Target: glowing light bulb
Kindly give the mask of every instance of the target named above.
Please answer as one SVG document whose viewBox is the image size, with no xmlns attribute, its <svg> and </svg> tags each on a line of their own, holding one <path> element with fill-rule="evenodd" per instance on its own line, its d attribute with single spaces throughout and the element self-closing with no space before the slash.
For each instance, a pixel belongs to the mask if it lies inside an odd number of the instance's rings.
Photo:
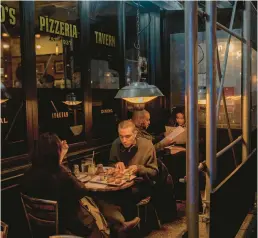
<svg viewBox="0 0 258 238">
<path fill-rule="evenodd" d="M 59 47 L 57 42 L 55 50 L 56 55 L 60 54 L 59 53 Z"/>
<path fill-rule="evenodd" d="M 9 37 L 9 34 L 7 33 L 2 33 L 2 36 L 5 37 Z"/>
<path fill-rule="evenodd" d="M 4 49 L 9 49 L 10 47 L 10 45 L 8 44 L 4 44 L 2 45 Z"/>
</svg>

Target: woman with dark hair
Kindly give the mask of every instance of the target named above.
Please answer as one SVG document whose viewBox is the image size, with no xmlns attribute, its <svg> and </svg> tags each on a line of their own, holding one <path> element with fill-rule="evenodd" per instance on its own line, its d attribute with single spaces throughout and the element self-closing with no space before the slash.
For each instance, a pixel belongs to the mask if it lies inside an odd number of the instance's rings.
<svg viewBox="0 0 258 238">
<path fill-rule="evenodd" d="M 21 185 L 22 191 L 25 194 L 32 197 L 49 200 L 54 200 L 58 202 L 59 212 L 59 222 L 61 230 L 67 230 L 77 235 L 84 237 L 91 237 L 93 231 L 90 223 L 89 225 L 89 216 L 81 206 L 79 200 L 88 195 L 88 192 L 83 183 L 78 180 L 65 166 L 61 164 L 69 148 L 66 141 L 61 141 L 57 135 L 49 132 L 41 135 L 38 142 L 38 154 L 32 159 L 32 166 L 25 174 Z M 132 221 L 126 222 L 123 220 L 111 217 L 110 220 L 118 230 L 121 230 L 125 231 L 132 228 Z M 114 206 L 102 201 L 101 200 L 102 210 L 106 214 L 111 214 L 116 211 Z M 94 200 L 98 205 L 99 201 Z M 106 219 L 109 220 L 109 215 Z"/>
<path fill-rule="evenodd" d="M 61 141 L 56 134 L 49 133 L 45 133 L 40 136 L 38 143 L 38 154 L 32 159 L 32 167 L 25 174 L 22 183 L 22 192 L 32 197 L 43 199 L 58 201 L 59 211 L 59 220 L 61 229 L 70 231 L 75 234 L 83 236 L 89 236 L 92 231 L 84 223 L 83 219 L 78 219 L 78 214 L 80 214 L 80 207 L 79 200 L 88 194 L 83 184 L 78 181 L 71 173 L 68 169 L 61 164 L 69 148 L 66 141 Z"/>
</svg>

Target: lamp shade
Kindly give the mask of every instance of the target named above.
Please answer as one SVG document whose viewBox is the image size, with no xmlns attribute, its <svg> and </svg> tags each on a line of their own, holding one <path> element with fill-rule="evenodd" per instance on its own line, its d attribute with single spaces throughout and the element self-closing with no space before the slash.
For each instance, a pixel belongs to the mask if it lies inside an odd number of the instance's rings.
<svg viewBox="0 0 258 238">
<path fill-rule="evenodd" d="M 126 86 L 119 90 L 115 97 L 116 98 L 118 98 L 123 99 L 131 103 L 144 103 L 149 102 L 149 101 L 154 99 L 159 96 L 164 96 L 161 92 L 157 87 L 153 85 L 149 85 L 148 83 L 144 82 L 134 82 L 127 86 Z"/>
<path fill-rule="evenodd" d="M 63 101 L 63 103 L 69 106 L 75 106 L 83 102 L 81 101 L 77 101 L 76 99 L 76 95 L 73 93 L 71 93 L 66 96 L 66 101 Z"/>
</svg>

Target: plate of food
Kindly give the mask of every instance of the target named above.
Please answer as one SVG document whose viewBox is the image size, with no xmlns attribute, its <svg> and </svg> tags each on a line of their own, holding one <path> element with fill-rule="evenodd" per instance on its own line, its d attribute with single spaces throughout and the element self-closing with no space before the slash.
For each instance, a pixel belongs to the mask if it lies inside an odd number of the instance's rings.
<svg viewBox="0 0 258 238">
<path fill-rule="evenodd" d="M 91 182 L 98 183 L 115 186 L 121 186 L 127 182 L 132 181 L 132 180 L 137 177 L 131 173 L 130 169 L 127 169 L 123 171 L 121 171 L 118 169 L 110 167 L 103 167 L 103 171 L 102 169 L 100 169 L 96 171 L 96 175 L 89 181 Z"/>
</svg>

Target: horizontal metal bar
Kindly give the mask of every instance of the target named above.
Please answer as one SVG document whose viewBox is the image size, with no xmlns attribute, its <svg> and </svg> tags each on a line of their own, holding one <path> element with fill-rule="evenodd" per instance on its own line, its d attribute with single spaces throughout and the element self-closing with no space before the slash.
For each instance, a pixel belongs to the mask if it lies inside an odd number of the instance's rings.
<svg viewBox="0 0 258 238">
<path fill-rule="evenodd" d="M 242 37 L 236 33 L 232 31 L 223 25 L 218 22 L 216 22 L 216 26 L 220 29 L 225 31 L 238 39 L 244 43 L 246 43 L 246 40 Z M 199 16 L 204 17 L 208 17 L 208 14 L 200 9 L 198 9 L 198 12 Z"/>
<path fill-rule="evenodd" d="M 224 185 L 233 175 L 234 174 L 246 163 L 251 156 L 255 153 L 257 149 L 255 148 L 248 156 L 246 160 L 243 162 L 233 171 L 222 181 L 212 190 L 212 193 L 214 193 Z"/>
<path fill-rule="evenodd" d="M 216 154 L 216 158 L 220 157 L 221 155 L 225 153 L 225 152 L 231 148 L 236 144 L 242 140 L 242 136 L 239 136 L 239 137 L 227 146 L 221 150 Z"/>
<path fill-rule="evenodd" d="M 217 22 L 216 24 L 218 28 L 219 28 L 225 31 L 238 39 L 244 43 L 246 43 L 246 39 L 245 39 L 236 33 L 232 31 L 223 25 Z"/>
</svg>

